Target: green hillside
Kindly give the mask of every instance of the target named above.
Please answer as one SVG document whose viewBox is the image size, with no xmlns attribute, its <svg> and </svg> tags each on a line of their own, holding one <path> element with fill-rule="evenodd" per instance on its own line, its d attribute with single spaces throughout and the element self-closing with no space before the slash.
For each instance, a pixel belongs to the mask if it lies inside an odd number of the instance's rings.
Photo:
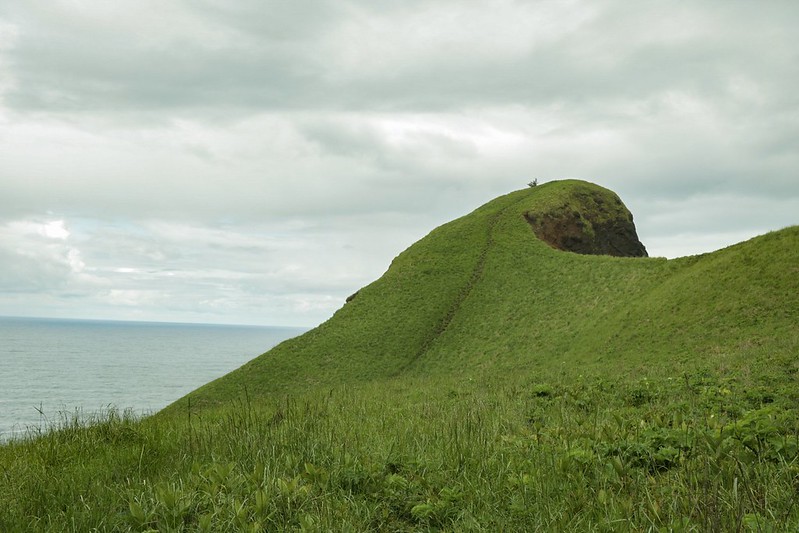
<svg viewBox="0 0 799 533">
<path fill-rule="evenodd" d="M 635 233 L 631 215 L 615 193 L 586 182 L 566 179 L 507 194 L 435 230 L 396 257 L 384 275 L 360 290 L 323 325 L 276 347 L 143 421 L 114 411 L 90 423 L 67 417 L 55 431 L 0 446 L 0 531 L 798 531 L 799 520 L 799 227 L 786 228 L 710 254 L 671 260 L 648 258 Z"/>
<path fill-rule="evenodd" d="M 526 218 L 567 211 L 580 214 L 586 234 L 609 220 L 627 219 L 629 214 L 615 193 L 586 182 L 568 179 L 518 191 L 492 201 L 468 215 L 440 227 L 399 255 L 380 279 L 359 291 L 356 297 L 319 328 L 287 342 L 190 395 L 195 406 L 228 400 L 246 390 L 253 397 L 405 376 L 510 380 L 553 369 L 632 376 L 645 375 L 654 365 L 677 372 L 698 367 L 718 368 L 795 356 L 799 342 L 799 277 L 795 267 L 799 251 L 799 228 L 788 228 L 712 254 L 675 260 L 584 255 L 556 250 L 537 238 Z M 184 409 L 185 399 L 168 411 Z"/>
</svg>

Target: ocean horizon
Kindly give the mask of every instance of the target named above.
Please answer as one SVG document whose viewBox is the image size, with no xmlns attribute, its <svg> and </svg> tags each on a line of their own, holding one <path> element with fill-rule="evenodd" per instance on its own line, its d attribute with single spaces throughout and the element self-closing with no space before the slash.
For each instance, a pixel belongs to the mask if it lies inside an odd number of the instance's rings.
<svg viewBox="0 0 799 533">
<path fill-rule="evenodd" d="M 90 419 L 111 410 L 128 411 L 140 416 L 158 411 L 196 388 L 233 370 L 285 340 L 303 333 L 310 328 L 266 326 L 22 317 L 0 317 L 0 441 L 43 431 L 75 417 Z"/>
</svg>

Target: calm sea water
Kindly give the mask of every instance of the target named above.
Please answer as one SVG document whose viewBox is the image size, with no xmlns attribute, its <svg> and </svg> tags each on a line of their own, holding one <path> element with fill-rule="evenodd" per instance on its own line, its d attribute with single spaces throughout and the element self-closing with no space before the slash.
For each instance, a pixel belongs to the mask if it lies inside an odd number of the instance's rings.
<svg viewBox="0 0 799 533">
<path fill-rule="evenodd" d="M 306 331 L 295 328 L 123 322 L 14 318 L 0 318 L 0 441 L 33 428 L 44 428 L 76 413 L 88 416 L 114 408 L 144 414 L 158 410 L 198 387 L 236 368 L 282 341 Z"/>
</svg>

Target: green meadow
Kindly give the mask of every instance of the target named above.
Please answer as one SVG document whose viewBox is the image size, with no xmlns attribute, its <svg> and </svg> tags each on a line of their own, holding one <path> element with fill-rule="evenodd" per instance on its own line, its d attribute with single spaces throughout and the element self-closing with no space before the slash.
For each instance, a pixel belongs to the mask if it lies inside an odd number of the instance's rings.
<svg viewBox="0 0 799 533">
<path fill-rule="evenodd" d="M 583 255 L 556 250 L 536 237 L 525 217 L 565 211 L 576 213 L 587 235 L 606 222 L 630 216 L 614 193 L 587 182 L 567 180 L 537 186 L 503 196 L 437 229 L 399 255 L 381 278 L 363 288 L 326 323 L 273 349 L 144 420 L 112 410 L 92 421 L 64 418 L 53 430 L 0 445 L 0 531 L 798 531 L 799 515 L 799 227 L 782 229 L 713 253 L 673 260 Z"/>
</svg>

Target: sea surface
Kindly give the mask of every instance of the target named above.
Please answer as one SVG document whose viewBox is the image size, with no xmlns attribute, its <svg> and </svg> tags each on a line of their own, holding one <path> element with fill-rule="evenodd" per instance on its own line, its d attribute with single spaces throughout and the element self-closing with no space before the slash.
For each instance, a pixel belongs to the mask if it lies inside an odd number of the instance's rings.
<svg viewBox="0 0 799 533">
<path fill-rule="evenodd" d="M 139 415 L 155 412 L 200 386 L 235 369 L 282 341 L 303 333 L 307 329 L 297 328 L 47 319 L 0 317 L 0 441 L 45 429 L 77 415 L 87 420 L 110 409 L 130 410 Z"/>
</svg>

